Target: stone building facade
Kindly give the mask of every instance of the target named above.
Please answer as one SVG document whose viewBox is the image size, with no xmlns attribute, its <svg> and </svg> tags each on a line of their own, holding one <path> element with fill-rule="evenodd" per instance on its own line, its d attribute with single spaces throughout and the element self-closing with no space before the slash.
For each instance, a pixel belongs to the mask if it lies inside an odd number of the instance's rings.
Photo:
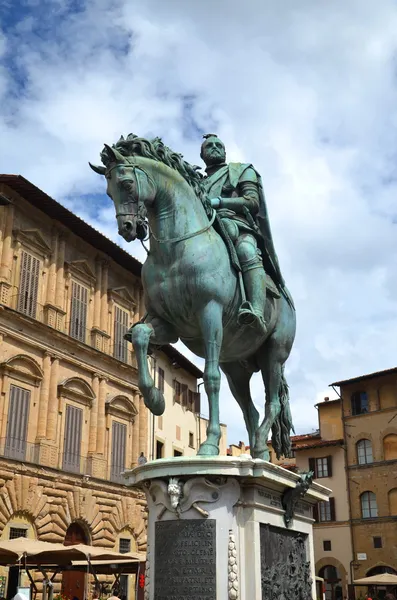
<svg viewBox="0 0 397 600">
<path fill-rule="evenodd" d="M 342 405 L 342 413 L 346 453 L 346 465 L 352 536 L 352 572 L 355 579 L 387 572 L 397 574 L 397 368 L 387 370 L 337 382 L 331 385 L 339 388 Z"/>
<path fill-rule="evenodd" d="M 152 423 L 137 386 L 137 374 L 133 351 L 123 338 L 126 329 L 144 315 L 139 262 L 21 176 L 0 176 L 0 538 L 5 539 L 21 535 L 51 542 L 79 541 L 116 549 L 146 551 L 146 505 L 143 496 L 123 486 L 122 471 L 136 465 L 141 452 L 150 458 Z M 196 383 L 202 372 L 172 347 L 165 347 L 158 354 L 157 370 L 170 387 L 184 384 L 179 410 L 173 415 L 174 447 L 183 453 L 197 452 L 200 402 Z M 15 581 L 7 588 L 11 575 L 1 572 L 0 581 L 8 598 L 15 592 Z M 167 390 L 166 403 L 174 405 L 175 394 Z M 81 593 L 70 587 L 69 592 L 81 600 Z M 179 427 L 181 439 L 177 439 L 175 426 Z M 165 430 L 164 441 L 170 436 Z"/>
</svg>

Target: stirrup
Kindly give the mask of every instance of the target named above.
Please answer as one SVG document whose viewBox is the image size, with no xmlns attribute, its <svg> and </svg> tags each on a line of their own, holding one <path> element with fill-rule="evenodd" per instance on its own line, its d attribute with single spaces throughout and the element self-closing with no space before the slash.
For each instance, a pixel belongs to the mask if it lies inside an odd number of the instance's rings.
<svg viewBox="0 0 397 600">
<path fill-rule="evenodd" d="M 252 327 L 262 334 L 267 334 L 267 327 L 263 317 L 259 314 L 255 312 L 250 302 L 246 301 L 247 302 L 242 303 L 238 312 L 237 320 L 239 325 L 247 325 Z"/>
</svg>

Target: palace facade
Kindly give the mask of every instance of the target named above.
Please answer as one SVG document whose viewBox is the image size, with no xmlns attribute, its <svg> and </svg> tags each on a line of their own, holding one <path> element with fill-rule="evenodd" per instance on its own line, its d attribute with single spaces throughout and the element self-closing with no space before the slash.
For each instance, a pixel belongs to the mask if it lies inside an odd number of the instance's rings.
<svg viewBox="0 0 397 600">
<path fill-rule="evenodd" d="M 200 397 L 197 386 L 201 371 L 174 348 L 167 345 L 150 360 L 156 385 L 164 390 L 167 408 L 164 417 L 152 419 L 137 388 L 137 372 L 132 346 L 124 340 L 125 331 L 145 314 L 140 276 L 141 265 L 137 260 L 21 176 L 0 174 L 0 539 L 24 536 L 51 542 L 75 543 L 79 541 L 122 551 L 146 551 L 146 503 L 143 495 L 123 485 L 123 470 L 136 466 L 141 452 L 148 458 L 196 453 L 206 424 L 200 416 Z M 0 596 L 13 597 L 16 589 L 15 573 L 0 572 Z M 69 579 L 64 584 L 64 594 L 82 600 L 83 584 Z M 133 598 L 131 585 L 124 581 L 124 594 Z"/>
</svg>

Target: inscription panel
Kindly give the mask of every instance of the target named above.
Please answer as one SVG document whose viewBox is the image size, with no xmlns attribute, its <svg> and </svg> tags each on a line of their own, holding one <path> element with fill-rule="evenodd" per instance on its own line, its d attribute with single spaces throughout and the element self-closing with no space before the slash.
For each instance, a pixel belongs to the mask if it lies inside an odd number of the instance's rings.
<svg viewBox="0 0 397 600">
<path fill-rule="evenodd" d="M 154 596 L 156 600 L 216 600 L 216 521 L 212 519 L 198 520 L 178 520 L 159 522 L 155 523 L 155 554 L 154 583 L 155 591 Z"/>
<path fill-rule="evenodd" d="M 312 597 L 311 584 L 312 586 L 310 563 L 307 559 L 307 553 L 306 548 L 307 538 L 305 534 L 261 524 L 260 529 L 261 563 L 261 575 L 262 599 L 267 600 L 279 600 L 283 598 L 292 598 L 296 600 L 307 600 Z"/>
</svg>

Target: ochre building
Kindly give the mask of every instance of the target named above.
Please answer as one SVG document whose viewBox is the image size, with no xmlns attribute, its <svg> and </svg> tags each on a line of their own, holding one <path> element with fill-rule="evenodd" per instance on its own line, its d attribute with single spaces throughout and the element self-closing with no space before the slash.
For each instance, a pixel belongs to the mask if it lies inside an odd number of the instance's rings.
<svg viewBox="0 0 397 600">
<path fill-rule="evenodd" d="M 144 315 L 139 262 L 21 176 L 0 175 L 0 534 L 1 539 L 24 536 L 51 542 L 75 543 L 79 541 L 124 551 L 146 551 L 146 504 L 143 496 L 123 485 L 123 471 L 136 465 L 141 452 L 149 459 L 158 456 L 163 443 L 161 456 L 195 453 L 202 436 L 203 421 L 200 417 L 200 398 L 196 385 L 202 372 L 172 347 L 164 347 L 151 362 L 157 385 L 165 389 L 167 408 L 172 410 L 172 428 L 166 417 L 152 420 L 137 387 L 137 372 L 132 347 L 123 338 L 126 329 Z M 16 573 L 0 572 L 0 596 L 13 597 L 16 589 Z M 84 584 L 65 577 L 64 594 L 82 600 Z M 124 581 L 124 594 L 132 599 L 132 588 Z"/>
</svg>

